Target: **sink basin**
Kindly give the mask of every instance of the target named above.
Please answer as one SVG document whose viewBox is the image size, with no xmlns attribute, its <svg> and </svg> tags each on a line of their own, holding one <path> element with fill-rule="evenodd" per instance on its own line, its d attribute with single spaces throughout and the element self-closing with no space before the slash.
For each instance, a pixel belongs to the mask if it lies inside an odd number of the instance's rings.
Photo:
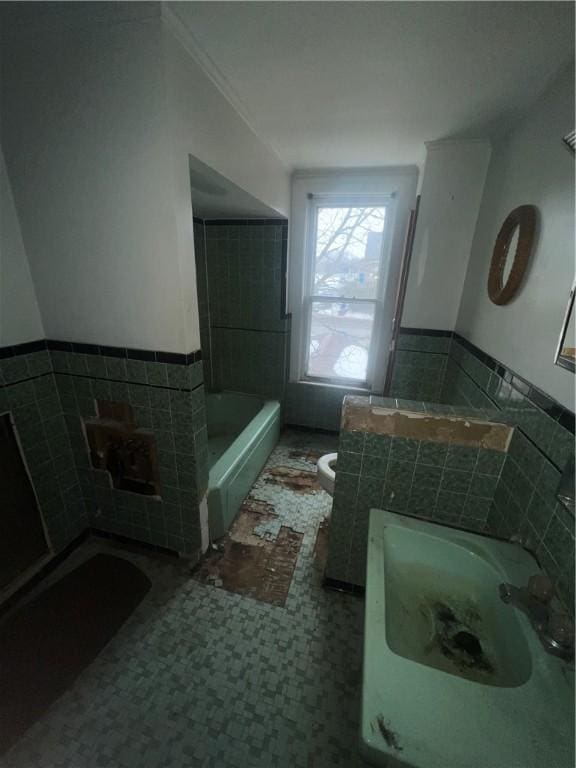
<svg viewBox="0 0 576 768">
<path fill-rule="evenodd" d="M 498 585 L 504 581 L 522 585 L 539 569 L 534 559 L 519 546 L 381 510 L 372 510 L 370 519 L 365 622 L 364 670 L 360 752 L 373 765 L 425 768 L 538 768 L 544 765 L 565 768 L 574 766 L 573 717 L 573 666 L 547 654 L 525 616 L 499 599 Z"/>
<path fill-rule="evenodd" d="M 483 684 L 508 687 L 520 686 L 529 679 L 532 665 L 528 644 L 514 611 L 497 598 L 498 580 L 494 578 L 494 568 L 479 556 L 471 557 L 469 550 L 460 545 L 426 533 L 398 526 L 389 530 L 384 540 L 385 596 L 385 624 L 386 640 L 391 650 L 404 657 L 457 676 Z"/>
</svg>

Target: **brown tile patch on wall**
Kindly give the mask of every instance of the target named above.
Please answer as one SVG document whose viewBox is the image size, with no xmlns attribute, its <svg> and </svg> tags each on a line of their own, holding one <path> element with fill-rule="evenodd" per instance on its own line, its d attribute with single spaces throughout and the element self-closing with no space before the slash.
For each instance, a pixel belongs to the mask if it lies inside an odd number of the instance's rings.
<svg viewBox="0 0 576 768">
<path fill-rule="evenodd" d="M 478 446 L 504 452 L 508 450 L 513 428 L 505 424 L 468 417 L 464 414 L 459 416 L 427 413 L 370 406 L 369 398 L 346 398 L 344 407 L 343 429 L 353 430 L 433 442 L 448 443 L 466 446 Z"/>
</svg>

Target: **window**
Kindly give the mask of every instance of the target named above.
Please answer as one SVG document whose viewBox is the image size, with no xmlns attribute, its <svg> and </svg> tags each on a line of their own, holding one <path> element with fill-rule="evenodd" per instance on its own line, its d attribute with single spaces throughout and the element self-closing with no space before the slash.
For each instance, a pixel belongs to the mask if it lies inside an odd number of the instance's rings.
<svg viewBox="0 0 576 768">
<path fill-rule="evenodd" d="M 308 211 L 308 234 L 305 263 L 306 278 L 304 282 L 304 309 L 305 315 L 302 371 L 305 379 L 364 386 L 370 385 L 378 341 L 377 331 L 381 310 L 391 202 L 390 198 L 355 198 L 312 198 Z"/>
</svg>

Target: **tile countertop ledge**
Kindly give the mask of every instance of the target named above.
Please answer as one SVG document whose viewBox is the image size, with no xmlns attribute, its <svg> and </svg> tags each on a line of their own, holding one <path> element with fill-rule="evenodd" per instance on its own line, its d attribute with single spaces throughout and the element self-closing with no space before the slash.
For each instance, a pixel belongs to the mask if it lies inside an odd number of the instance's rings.
<svg viewBox="0 0 576 768">
<path fill-rule="evenodd" d="M 478 409 L 389 398 L 348 396 L 344 399 L 341 425 L 343 430 L 367 432 L 434 442 L 453 443 L 465 446 L 478 446 L 503 452 L 507 452 L 514 428 L 503 422 L 502 413 L 496 410 Z"/>
<path fill-rule="evenodd" d="M 499 602 L 498 585 L 502 580 L 521 585 L 539 569 L 530 555 L 520 547 L 381 510 L 371 510 L 365 619 L 364 665 L 362 698 L 361 753 L 371 764 L 397 768 L 572 768 L 574 764 L 574 662 L 567 663 L 545 652 L 526 616 L 514 608 Z M 386 618 L 388 610 L 395 611 L 384 584 L 400 569 L 404 580 L 395 584 L 395 594 L 410 595 L 409 573 L 423 565 L 436 572 L 416 589 L 420 600 L 436 588 L 436 579 L 456 592 L 466 589 L 465 584 L 477 585 L 468 594 L 492 629 L 495 650 L 503 650 L 500 660 L 504 673 L 518 671 L 522 654 L 528 661 L 512 681 L 491 684 L 479 683 L 392 652 Z M 406 640 L 399 649 L 405 652 Z"/>
</svg>

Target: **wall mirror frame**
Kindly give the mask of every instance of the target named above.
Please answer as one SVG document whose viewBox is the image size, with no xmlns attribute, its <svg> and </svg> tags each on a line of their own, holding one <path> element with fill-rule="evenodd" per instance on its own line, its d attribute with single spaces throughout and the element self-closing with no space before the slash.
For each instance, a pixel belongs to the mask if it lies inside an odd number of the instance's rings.
<svg viewBox="0 0 576 768">
<path fill-rule="evenodd" d="M 564 317 L 555 357 L 555 364 L 575 373 L 576 352 L 575 325 L 576 321 L 574 313 L 574 309 L 576 289 L 576 280 L 572 287 Z"/>
<path fill-rule="evenodd" d="M 514 209 L 506 218 L 499 231 L 494 247 L 488 278 L 488 294 L 492 302 L 498 305 L 503 305 L 509 303 L 519 290 L 527 268 L 533 246 L 536 229 L 537 215 L 537 209 L 532 205 L 523 205 Z M 510 256 L 510 246 L 514 239 L 516 231 L 518 231 L 517 242 L 514 254 Z M 511 266 L 507 263 L 509 258 L 513 258 Z M 506 272 L 508 276 L 504 279 Z"/>
</svg>

